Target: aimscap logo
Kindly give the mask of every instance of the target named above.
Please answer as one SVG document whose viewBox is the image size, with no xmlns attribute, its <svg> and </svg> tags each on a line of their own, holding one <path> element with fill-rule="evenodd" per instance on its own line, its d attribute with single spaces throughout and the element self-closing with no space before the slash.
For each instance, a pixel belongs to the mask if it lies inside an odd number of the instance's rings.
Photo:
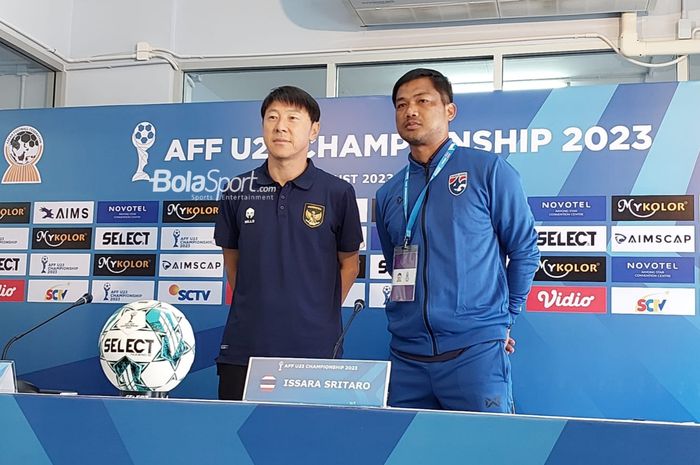
<svg viewBox="0 0 700 465">
<path fill-rule="evenodd" d="M 533 286 L 527 300 L 526 308 L 528 312 L 552 312 L 575 313 L 594 313 L 601 314 L 607 312 L 606 303 L 607 292 L 605 287 L 557 287 Z"/>
<path fill-rule="evenodd" d="M 695 289 L 681 288 L 611 288 L 612 301 L 611 312 L 615 314 L 660 315 L 695 316 Z"/>
<path fill-rule="evenodd" d="M 202 304 L 217 305 L 221 304 L 222 294 L 222 283 L 209 281 L 172 282 L 160 281 L 158 287 L 158 299 L 168 303 L 183 304 Z"/>
<path fill-rule="evenodd" d="M 90 224 L 93 222 L 94 202 L 90 201 L 80 201 L 78 202 L 35 202 L 34 209 L 33 222 L 37 224 Z"/>
<path fill-rule="evenodd" d="M 636 221 L 657 220 L 680 221 L 690 221 L 694 220 L 694 197 L 691 195 L 679 195 L 675 196 L 612 196 L 612 221 Z"/>
<path fill-rule="evenodd" d="M 695 252 L 695 226 L 612 226 L 612 232 L 611 251 L 617 252 Z"/>
</svg>

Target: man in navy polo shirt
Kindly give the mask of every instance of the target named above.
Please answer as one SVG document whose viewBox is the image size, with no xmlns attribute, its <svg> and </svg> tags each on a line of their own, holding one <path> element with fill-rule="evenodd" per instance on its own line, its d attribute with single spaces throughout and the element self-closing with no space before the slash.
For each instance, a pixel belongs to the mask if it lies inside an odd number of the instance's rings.
<svg viewBox="0 0 700 465">
<path fill-rule="evenodd" d="M 295 87 L 285 86 L 273 90 L 262 103 L 263 137 L 270 156 L 265 163 L 253 171 L 239 176 L 240 183 L 232 183 L 230 189 L 222 193 L 214 235 L 217 245 L 222 246 L 228 282 L 233 290 L 233 298 L 217 361 L 220 400 L 241 400 L 249 356 L 275 356 L 313 358 L 330 358 L 342 330 L 341 305 L 359 272 L 358 250 L 363 239 L 354 189 L 350 184 L 317 168 L 307 157 L 309 146 L 319 133 L 320 110 L 318 104 L 307 92 Z"/>
</svg>

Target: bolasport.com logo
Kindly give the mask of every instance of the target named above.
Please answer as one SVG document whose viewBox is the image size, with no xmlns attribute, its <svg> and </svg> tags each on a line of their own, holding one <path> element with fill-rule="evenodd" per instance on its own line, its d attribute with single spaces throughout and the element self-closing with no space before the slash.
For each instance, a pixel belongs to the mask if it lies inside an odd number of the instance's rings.
<svg viewBox="0 0 700 465">
<path fill-rule="evenodd" d="M 163 217 L 162 219 L 164 223 L 210 223 L 214 221 L 219 211 L 219 206 L 218 202 L 212 201 L 165 201 L 163 205 Z"/>
<path fill-rule="evenodd" d="M 540 265 L 535 275 L 534 281 L 561 281 L 584 282 L 606 282 L 606 258 L 602 256 L 542 256 L 540 260 Z"/>
<path fill-rule="evenodd" d="M 694 195 L 660 195 L 658 196 L 612 196 L 612 221 L 690 221 L 694 220 Z"/>
<path fill-rule="evenodd" d="M 574 313 L 589 313 L 602 314 L 607 312 L 606 299 L 607 292 L 605 287 L 577 287 L 563 286 L 557 287 L 537 286 L 533 286 L 528 297 L 526 306 L 527 312 L 551 312 Z"/>
<path fill-rule="evenodd" d="M 32 233 L 32 249 L 42 250 L 61 249 L 73 249 L 84 250 L 91 249 L 92 243 L 92 228 L 33 228 Z"/>
<path fill-rule="evenodd" d="M 24 302 L 25 286 L 25 280 L 0 280 L 0 302 Z"/>
</svg>

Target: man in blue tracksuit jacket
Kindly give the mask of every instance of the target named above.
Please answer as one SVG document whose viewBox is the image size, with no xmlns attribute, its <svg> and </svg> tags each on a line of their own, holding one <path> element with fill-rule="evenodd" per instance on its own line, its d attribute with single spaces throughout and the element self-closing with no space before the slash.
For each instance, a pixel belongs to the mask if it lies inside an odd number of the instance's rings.
<svg viewBox="0 0 700 465">
<path fill-rule="evenodd" d="M 392 369 L 389 402 L 391 406 L 402 407 L 499 412 L 513 412 L 509 355 L 514 349 L 509 330 L 525 302 L 539 259 L 534 221 L 521 186 L 518 173 L 502 158 L 490 153 L 457 146 L 448 138 L 449 123 L 456 115 L 451 85 L 441 73 L 426 69 L 415 69 L 405 74 L 394 86 L 392 97 L 395 106 L 397 130 L 410 147 L 409 164 L 376 192 L 376 219 L 384 256 L 393 279 L 392 298 L 386 307 L 390 332 Z M 399 272 L 403 275 L 401 283 L 397 282 Z"/>
</svg>

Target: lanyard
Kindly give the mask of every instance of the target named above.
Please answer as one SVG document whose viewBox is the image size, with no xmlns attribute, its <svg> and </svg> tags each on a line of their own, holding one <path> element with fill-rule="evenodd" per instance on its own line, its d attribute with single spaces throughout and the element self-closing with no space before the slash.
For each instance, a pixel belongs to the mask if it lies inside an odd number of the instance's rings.
<svg viewBox="0 0 700 465">
<path fill-rule="evenodd" d="M 404 243 L 404 248 L 410 243 L 413 227 L 417 219 L 418 214 L 426 195 L 429 184 L 433 181 L 442 170 L 450 158 L 457 147 L 453 141 L 446 152 L 441 158 L 432 175 L 422 190 L 415 203 L 409 218 L 408 211 L 408 190 L 410 171 L 410 163 L 406 168 L 404 184 L 404 199 L 403 203 L 404 207 L 404 214 L 406 221 L 406 227 Z"/>
</svg>

